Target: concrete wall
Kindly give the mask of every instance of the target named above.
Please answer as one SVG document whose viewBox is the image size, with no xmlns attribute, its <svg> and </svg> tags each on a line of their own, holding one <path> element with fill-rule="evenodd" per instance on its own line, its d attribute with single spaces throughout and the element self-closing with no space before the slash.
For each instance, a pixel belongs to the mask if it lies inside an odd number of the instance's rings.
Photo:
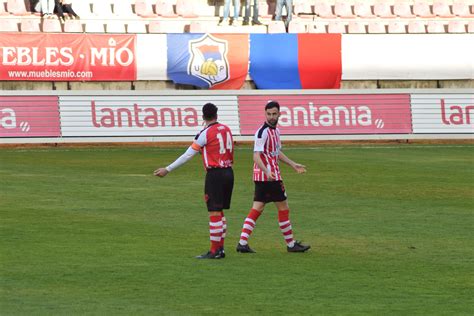
<svg viewBox="0 0 474 316">
<path fill-rule="evenodd" d="M 192 86 L 175 84 L 171 81 L 146 81 L 124 82 L 48 82 L 26 81 L 0 81 L 0 90 L 60 90 L 171 90 L 202 90 Z M 374 80 L 343 80 L 341 83 L 341 89 L 438 89 L 467 89 L 474 88 L 474 80 L 468 80 Z M 245 83 L 241 90 L 256 90 L 255 82 L 248 80 Z"/>
</svg>

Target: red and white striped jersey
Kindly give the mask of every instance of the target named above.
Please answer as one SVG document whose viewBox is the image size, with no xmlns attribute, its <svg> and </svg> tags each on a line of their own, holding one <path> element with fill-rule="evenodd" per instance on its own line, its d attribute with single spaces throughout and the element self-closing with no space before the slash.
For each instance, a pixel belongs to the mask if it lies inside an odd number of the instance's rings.
<svg viewBox="0 0 474 316">
<path fill-rule="evenodd" d="M 196 135 L 195 139 L 191 147 L 195 150 L 201 152 L 205 169 L 216 168 L 225 168 L 232 167 L 233 161 L 233 137 L 230 128 L 226 125 L 216 122 L 209 125 Z"/>
<path fill-rule="evenodd" d="M 257 132 L 256 131 L 255 137 L 254 152 L 260 152 L 260 157 L 262 161 L 267 167 L 275 176 L 275 180 L 283 180 L 280 173 L 279 162 L 279 155 L 281 147 L 280 134 L 279 129 L 271 126 L 266 123 L 265 122 Z M 253 181 L 268 181 L 268 178 L 264 172 L 260 169 L 256 163 L 254 163 L 253 174 Z"/>
</svg>

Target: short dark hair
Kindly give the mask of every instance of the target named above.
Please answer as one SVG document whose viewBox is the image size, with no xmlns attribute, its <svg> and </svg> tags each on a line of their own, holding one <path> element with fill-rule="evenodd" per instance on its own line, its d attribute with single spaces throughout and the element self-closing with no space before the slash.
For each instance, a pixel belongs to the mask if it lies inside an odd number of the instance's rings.
<svg viewBox="0 0 474 316">
<path fill-rule="evenodd" d="M 270 101 L 266 104 L 265 109 L 266 110 L 273 108 L 277 108 L 279 112 L 280 108 L 280 106 L 278 102 L 276 101 L 270 100 L 272 101 Z"/>
<path fill-rule="evenodd" d="M 206 120 L 212 120 L 217 118 L 217 114 L 218 108 L 212 103 L 206 103 L 203 107 L 202 109 L 203 117 Z"/>
</svg>

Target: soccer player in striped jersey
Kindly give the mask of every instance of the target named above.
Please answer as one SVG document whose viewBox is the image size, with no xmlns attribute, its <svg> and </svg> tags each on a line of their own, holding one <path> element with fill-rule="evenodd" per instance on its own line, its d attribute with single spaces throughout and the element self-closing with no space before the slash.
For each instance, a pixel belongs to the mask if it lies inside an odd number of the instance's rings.
<svg viewBox="0 0 474 316">
<path fill-rule="evenodd" d="M 206 126 L 202 131 L 197 134 L 192 144 L 182 156 L 165 168 L 160 168 L 154 171 L 154 175 L 161 177 L 165 176 L 188 161 L 199 152 L 201 152 L 204 165 L 206 171 L 205 190 L 205 199 L 209 213 L 210 250 L 206 253 L 197 257 L 199 259 L 220 259 L 225 257 L 224 246 L 224 241 L 227 225 L 223 210 L 230 208 L 231 199 L 234 181 L 234 176 L 232 168 L 233 160 L 233 137 L 230 128 L 223 124 L 217 122 L 217 107 L 211 103 L 207 103 L 202 108 L 203 116 Z"/>
<path fill-rule="evenodd" d="M 246 253 L 254 253 L 255 251 L 249 247 L 248 240 L 255 227 L 257 220 L 263 211 L 266 204 L 270 202 L 274 202 L 278 210 L 278 218 L 280 229 L 287 245 L 287 252 L 304 252 L 310 249 L 310 245 L 304 245 L 293 239 L 292 226 L 289 217 L 289 207 L 287 201 L 287 196 L 280 172 L 279 160 L 289 165 L 299 174 L 306 172 L 306 167 L 293 161 L 286 156 L 281 150 L 280 132 L 277 126 L 280 113 L 280 104 L 275 101 L 271 101 L 266 104 L 265 109 L 266 121 L 255 134 L 253 178 L 255 185 L 255 189 L 253 206 L 244 222 L 241 234 L 240 240 L 237 246 L 237 252 Z"/>
</svg>

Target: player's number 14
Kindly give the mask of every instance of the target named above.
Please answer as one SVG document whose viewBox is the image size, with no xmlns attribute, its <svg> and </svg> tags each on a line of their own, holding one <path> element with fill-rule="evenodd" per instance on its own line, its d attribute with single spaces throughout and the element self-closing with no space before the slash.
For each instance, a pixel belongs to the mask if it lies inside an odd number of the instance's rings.
<svg viewBox="0 0 474 316">
<path fill-rule="evenodd" d="M 225 142 L 223 137 L 224 136 L 220 133 L 217 134 L 217 139 L 218 137 L 220 147 L 219 152 L 221 154 L 225 154 L 226 150 L 226 149 L 230 151 L 228 152 L 232 152 L 233 146 L 232 142 L 232 138 L 229 132 L 227 132 Z"/>
</svg>

